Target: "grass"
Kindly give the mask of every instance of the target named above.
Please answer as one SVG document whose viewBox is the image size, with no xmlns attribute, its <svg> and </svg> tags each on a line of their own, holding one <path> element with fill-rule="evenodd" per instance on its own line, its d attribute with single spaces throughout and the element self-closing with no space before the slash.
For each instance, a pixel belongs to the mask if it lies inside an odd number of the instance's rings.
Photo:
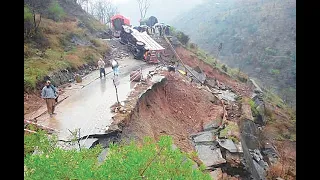
<svg viewBox="0 0 320 180">
<path fill-rule="evenodd" d="M 238 137 L 236 137 L 236 135 L 239 131 L 239 128 L 237 124 L 233 122 L 228 122 L 228 123 L 224 129 L 220 131 L 220 133 L 219 137 L 221 137 L 230 138 L 233 142 L 238 143 L 239 141 Z"/>
<path fill-rule="evenodd" d="M 212 56 L 207 53 L 203 50 L 197 47 L 197 45 L 193 43 L 189 43 L 187 46 L 183 46 L 187 49 L 192 52 L 196 55 L 198 59 L 220 70 L 220 72 L 222 72 L 244 83 L 245 83 L 248 81 L 249 77 L 248 75 L 240 71 L 240 69 L 232 68 L 228 67 L 227 65 L 222 63 L 218 60 Z"/>
<path fill-rule="evenodd" d="M 110 144 L 106 160 L 98 164 L 97 157 L 103 149 L 99 146 L 92 149 L 70 150 L 64 150 L 55 146 L 54 138 L 49 138 L 41 131 L 36 134 L 25 135 L 25 147 L 24 170 L 24 179 L 40 180 L 51 179 L 157 179 L 161 176 L 161 179 L 190 179 L 200 180 L 211 179 L 210 175 L 204 171 L 205 167 L 193 168 L 193 163 L 189 156 L 194 156 L 182 152 L 178 149 L 172 150 L 173 141 L 170 136 L 162 136 L 157 143 L 152 138 L 145 137 L 143 144 L 138 146 L 134 141 L 126 145 L 122 145 Z M 31 154 L 35 148 L 42 153 L 34 155 Z"/>
<path fill-rule="evenodd" d="M 45 76 L 52 72 L 68 68 L 68 67 L 76 69 L 85 64 L 96 62 L 103 54 L 110 50 L 107 44 L 104 42 L 91 36 L 87 29 L 83 29 L 78 26 L 79 21 L 76 19 L 67 19 L 63 21 L 56 22 L 50 19 L 42 18 L 40 25 L 40 32 L 49 43 L 49 48 L 36 49 L 36 42 L 25 42 L 24 47 L 24 72 L 25 91 L 30 91 L 35 89 L 38 82 L 43 80 Z M 71 37 L 75 37 L 84 42 L 92 43 L 92 46 L 88 45 L 80 45 L 76 46 L 70 42 Z M 92 26 L 98 25 L 97 29 L 101 28 L 95 21 Z M 65 47 L 67 47 L 72 50 L 66 50 Z"/>
</svg>

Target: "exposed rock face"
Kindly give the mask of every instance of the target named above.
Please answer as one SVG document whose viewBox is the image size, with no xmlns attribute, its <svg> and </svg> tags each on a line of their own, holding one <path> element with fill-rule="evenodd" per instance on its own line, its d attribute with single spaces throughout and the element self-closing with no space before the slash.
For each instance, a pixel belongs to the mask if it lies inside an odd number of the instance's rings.
<svg viewBox="0 0 320 180">
<path fill-rule="evenodd" d="M 59 86 L 63 84 L 69 83 L 74 81 L 78 79 L 79 82 L 81 82 L 83 77 L 88 74 L 94 70 L 95 70 L 95 66 L 94 64 L 88 65 L 90 64 L 85 64 L 77 70 L 68 68 L 57 72 L 55 72 L 46 77 L 44 80 L 50 79 L 55 86 Z M 76 78 L 77 76 L 77 79 Z"/>
</svg>

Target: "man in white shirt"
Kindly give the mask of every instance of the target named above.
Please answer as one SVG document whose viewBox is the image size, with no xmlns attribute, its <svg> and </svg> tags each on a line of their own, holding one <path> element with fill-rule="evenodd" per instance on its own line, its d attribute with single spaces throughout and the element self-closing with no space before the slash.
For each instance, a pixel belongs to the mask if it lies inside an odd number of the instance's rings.
<svg viewBox="0 0 320 180">
<path fill-rule="evenodd" d="M 101 57 L 98 62 L 98 66 L 100 70 L 100 78 L 102 78 L 102 72 L 104 75 L 105 78 L 105 63 L 102 59 Z"/>
<path fill-rule="evenodd" d="M 119 74 L 119 65 L 117 61 L 116 60 L 112 60 L 112 67 L 114 74 L 114 75 L 118 76 Z"/>
</svg>

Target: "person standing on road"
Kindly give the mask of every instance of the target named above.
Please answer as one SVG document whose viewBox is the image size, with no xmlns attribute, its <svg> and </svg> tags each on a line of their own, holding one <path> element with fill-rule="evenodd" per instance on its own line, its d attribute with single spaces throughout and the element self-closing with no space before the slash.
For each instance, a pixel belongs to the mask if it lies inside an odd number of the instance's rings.
<svg viewBox="0 0 320 180">
<path fill-rule="evenodd" d="M 46 101 L 47 109 L 47 110 L 50 115 L 50 116 L 57 113 L 54 113 L 56 102 L 56 98 L 58 97 L 58 93 L 57 88 L 53 86 L 49 80 L 47 80 L 45 85 L 42 90 L 41 95 L 42 98 Z"/>
<path fill-rule="evenodd" d="M 115 76 L 118 76 L 119 74 L 119 63 L 115 60 L 113 58 L 112 63 L 112 68 Z"/>
<path fill-rule="evenodd" d="M 105 78 L 105 63 L 102 59 L 101 57 L 98 62 L 98 66 L 100 70 L 100 78 L 102 78 L 102 72 L 104 75 Z"/>
</svg>

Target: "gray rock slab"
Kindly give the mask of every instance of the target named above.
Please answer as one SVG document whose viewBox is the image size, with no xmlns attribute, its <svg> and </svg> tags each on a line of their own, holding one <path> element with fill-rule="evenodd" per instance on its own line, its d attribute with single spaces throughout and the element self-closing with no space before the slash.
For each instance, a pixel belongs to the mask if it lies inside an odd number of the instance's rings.
<svg viewBox="0 0 320 180">
<path fill-rule="evenodd" d="M 214 121 L 215 122 L 211 122 L 207 124 L 206 124 L 203 126 L 203 130 L 206 131 L 214 129 L 217 129 L 219 126 L 218 122 Z"/>
<path fill-rule="evenodd" d="M 230 152 L 238 152 L 238 150 L 236 146 L 232 140 L 228 139 L 221 139 L 217 140 L 220 146 L 226 149 Z"/>
<path fill-rule="evenodd" d="M 207 131 L 203 132 L 203 133 L 199 135 L 194 137 L 193 139 L 195 143 L 207 142 L 211 142 L 214 141 L 214 137 L 210 131 Z"/>
<path fill-rule="evenodd" d="M 212 151 L 211 146 L 205 145 L 196 145 L 195 147 L 198 154 L 200 160 L 203 162 L 205 166 L 209 167 L 214 165 L 218 165 L 224 163 L 226 163 L 226 161 L 222 156 L 221 152 L 219 148 L 217 148 L 213 150 Z"/>
<path fill-rule="evenodd" d="M 236 97 L 237 97 L 237 95 L 228 90 L 223 90 L 218 92 L 220 93 L 217 95 L 220 99 L 224 99 L 225 100 L 234 102 Z"/>
</svg>

